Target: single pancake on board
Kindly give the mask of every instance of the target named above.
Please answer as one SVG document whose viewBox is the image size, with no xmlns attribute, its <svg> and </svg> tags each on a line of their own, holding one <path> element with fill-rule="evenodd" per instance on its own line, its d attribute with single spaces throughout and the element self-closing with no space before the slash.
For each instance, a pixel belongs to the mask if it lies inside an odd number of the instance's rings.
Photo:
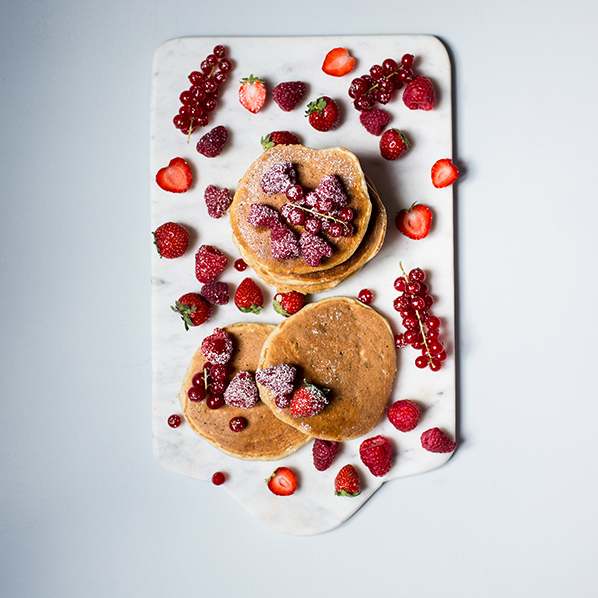
<svg viewBox="0 0 598 598">
<path fill-rule="evenodd" d="M 296 314 L 283 321 L 264 343 L 258 365 L 259 370 L 285 363 L 297 367 L 296 390 L 303 381 L 330 389 L 328 396 L 329 402 L 321 412 L 309 417 L 294 417 L 288 408 L 279 408 L 271 391 L 259 384 L 260 397 L 282 421 L 313 437 L 325 440 L 344 441 L 362 436 L 372 430 L 383 416 L 392 388 L 396 371 L 396 352 L 393 333 L 386 319 L 373 309 L 349 297 L 331 297 L 307 305 Z"/>
<path fill-rule="evenodd" d="M 356 156 L 344 148 L 338 147 L 317 150 L 300 145 L 275 145 L 257 158 L 240 180 L 229 211 L 234 241 L 243 256 L 258 264 L 260 268 L 274 276 L 292 273 L 296 275 L 319 270 L 326 270 L 346 261 L 360 245 L 368 227 L 372 209 L 366 179 Z M 278 259 L 272 256 L 270 241 L 270 229 L 253 226 L 246 221 L 252 204 L 263 204 L 279 211 L 288 200 L 284 193 L 265 193 L 261 187 L 262 178 L 274 165 L 292 163 L 297 176 L 297 183 L 301 185 L 306 193 L 315 190 L 325 175 L 335 175 L 349 200 L 347 204 L 354 212 L 353 235 L 332 238 L 328 235 L 321 235 L 333 249 L 332 256 L 324 258 L 318 266 L 309 266 L 301 256 L 287 259 Z M 287 225 L 299 237 L 304 227 Z"/>
<path fill-rule="evenodd" d="M 189 425 L 195 432 L 221 451 L 236 458 L 247 460 L 277 460 L 293 453 L 310 440 L 309 436 L 286 424 L 274 415 L 269 407 L 260 400 L 253 407 L 246 409 L 225 405 L 213 410 L 206 406 L 204 401 L 198 402 L 190 401 L 186 393 L 192 385 L 192 377 L 202 370 L 206 360 L 199 348 L 192 359 L 184 378 L 179 397 L 180 402 Z M 229 382 L 239 371 L 248 371 L 255 373 L 263 344 L 275 327 L 271 325 L 252 323 L 237 323 L 223 328 L 232 339 L 234 348 L 231 359 L 227 365 Z M 247 422 L 246 427 L 239 432 L 232 431 L 229 424 L 232 417 L 242 416 Z"/>
</svg>

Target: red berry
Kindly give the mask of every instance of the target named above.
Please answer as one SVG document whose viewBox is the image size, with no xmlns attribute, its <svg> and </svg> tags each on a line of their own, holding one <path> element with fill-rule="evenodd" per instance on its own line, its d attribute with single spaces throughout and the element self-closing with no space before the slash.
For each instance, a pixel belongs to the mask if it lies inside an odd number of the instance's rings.
<svg viewBox="0 0 598 598">
<path fill-rule="evenodd" d="M 306 296 L 296 291 L 291 291 L 286 293 L 277 293 L 274 298 L 273 303 L 274 310 L 281 315 L 287 317 L 296 313 L 305 306 Z"/>
<path fill-rule="evenodd" d="M 385 475 L 390 470 L 392 463 L 392 449 L 389 439 L 383 436 L 379 435 L 367 439 L 362 442 L 359 448 L 360 457 L 362 461 L 374 476 L 380 477 Z"/>
<path fill-rule="evenodd" d="M 456 447 L 456 443 L 444 432 L 436 427 L 425 431 L 421 436 L 421 443 L 423 448 L 429 452 L 440 453 L 446 453 L 454 451 Z"/>
<path fill-rule="evenodd" d="M 220 394 L 214 394 L 208 396 L 206 400 L 206 405 L 211 409 L 215 410 L 221 408 L 225 404 L 223 396 Z"/>
<path fill-rule="evenodd" d="M 419 240 L 425 238 L 428 234 L 430 230 L 432 221 L 432 213 L 430 209 L 423 204 L 413 204 L 410 208 L 400 210 L 396 217 L 395 222 L 397 229 L 403 234 L 409 238 L 415 240 Z"/>
<path fill-rule="evenodd" d="M 256 372 L 256 382 L 272 391 L 278 396 L 283 396 L 288 395 L 293 392 L 296 373 L 296 367 L 289 364 L 282 363 Z"/>
<path fill-rule="evenodd" d="M 446 158 L 447 159 L 440 159 L 432 166 L 431 175 L 433 185 L 437 188 L 443 188 L 452 184 L 457 180 L 459 173 L 457 168 L 450 159 Z"/>
<path fill-rule="evenodd" d="M 189 232 L 181 225 L 171 222 L 167 222 L 157 228 L 153 234 L 156 247 L 160 256 L 169 259 L 174 259 L 182 256 L 187 250 L 189 242 Z"/>
<path fill-rule="evenodd" d="M 225 188 L 220 189 L 213 185 L 208 185 L 204 193 L 204 198 L 209 216 L 215 219 L 221 218 L 227 211 L 232 201 L 229 190 Z"/>
<path fill-rule="evenodd" d="M 207 283 L 202 286 L 200 293 L 209 303 L 216 305 L 226 305 L 229 301 L 229 291 L 228 284 L 223 282 L 213 281 Z"/>
<path fill-rule="evenodd" d="M 246 426 L 246 420 L 242 417 L 233 417 L 229 422 L 229 426 L 232 431 L 235 432 L 239 432 L 243 430 Z"/>
<path fill-rule="evenodd" d="M 177 414 L 174 414 L 168 417 L 168 424 L 171 428 L 175 428 L 179 427 L 182 422 L 182 420 L 181 416 Z"/>
<path fill-rule="evenodd" d="M 297 106 L 304 96 L 306 89 L 305 83 L 298 81 L 293 81 L 289 82 L 283 82 L 275 86 L 272 91 L 272 97 L 274 101 L 283 111 L 288 112 L 292 111 Z"/>
<path fill-rule="evenodd" d="M 211 282 L 225 270 L 228 263 L 228 257 L 220 250 L 210 245 L 202 245 L 198 250 L 195 257 L 196 267 L 195 271 L 197 280 L 203 284 Z"/>
<path fill-rule="evenodd" d="M 378 136 L 382 133 L 383 128 L 387 125 L 390 120 L 390 115 L 382 109 L 375 108 L 361 111 L 359 119 L 361 123 L 367 131 L 373 135 Z"/>
<path fill-rule="evenodd" d="M 259 314 L 263 308 L 264 302 L 263 294 L 260 288 L 252 279 L 248 277 L 241 282 L 237 288 L 234 298 L 234 303 L 239 310 L 246 313 L 250 313 Z"/>
<path fill-rule="evenodd" d="M 206 157 L 211 158 L 217 157 L 222 151 L 228 138 L 228 130 L 222 125 L 216 127 L 204 135 L 198 142 L 196 148 L 198 152 Z"/>
<path fill-rule="evenodd" d="M 327 96 L 323 96 L 309 103 L 306 113 L 310 125 L 315 129 L 322 132 L 326 132 L 335 129 L 338 125 L 340 121 L 340 112 L 338 106 L 334 100 Z"/>
<path fill-rule="evenodd" d="M 188 398 L 192 401 L 197 402 L 204 400 L 205 396 L 205 386 L 203 383 L 199 385 L 193 385 L 188 389 L 187 394 Z"/>
<path fill-rule="evenodd" d="M 239 258 L 234 263 L 234 267 L 237 271 L 241 272 L 245 271 L 248 267 L 246 263 L 243 259 Z"/>
<path fill-rule="evenodd" d="M 211 480 L 214 485 L 221 485 L 225 482 L 226 478 L 225 479 L 225 474 L 219 471 L 220 472 L 215 472 L 212 476 Z"/>
<path fill-rule="evenodd" d="M 307 383 L 305 380 L 303 386 L 297 390 L 293 396 L 290 406 L 290 413 L 295 417 L 310 417 L 322 411 L 328 403 L 328 397 L 329 389 L 325 388 L 320 388 L 315 385 Z"/>
<path fill-rule="evenodd" d="M 226 404 L 235 407 L 246 409 L 253 407 L 257 402 L 259 398 L 259 394 L 255 379 L 254 374 L 248 371 L 241 371 L 235 375 L 226 388 L 223 397 Z"/>
<path fill-rule="evenodd" d="M 380 140 L 380 151 L 383 158 L 390 161 L 398 159 L 406 153 L 410 148 L 410 144 L 405 135 L 399 130 L 394 128 L 385 131 Z"/>
<path fill-rule="evenodd" d="M 373 294 L 371 290 L 367 289 L 363 289 L 359 292 L 358 297 L 358 299 L 363 303 L 367 305 L 369 305 L 373 300 Z"/>
<path fill-rule="evenodd" d="M 312 448 L 312 455 L 315 468 L 319 471 L 324 471 L 330 467 L 336 457 L 340 446 L 339 442 L 331 441 L 327 441 L 319 439 L 315 439 Z"/>
<path fill-rule="evenodd" d="M 242 106 L 246 108 L 250 112 L 254 114 L 258 113 L 264 105 L 266 100 L 267 92 L 264 81 L 251 75 L 249 77 L 241 80 L 241 86 L 239 90 L 239 100 Z"/>
<path fill-rule="evenodd" d="M 300 143 L 300 139 L 295 134 L 288 131 L 274 131 L 261 139 L 261 144 L 263 149 L 267 150 L 277 145 L 291 145 Z"/>
<path fill-rule="evenodd" d="M 187 330 L 191 327 L 199 326 L 207 321 L 211 315 L 212 311 L 212 306 L 197 293 L 187 293 L 179 298 L 171 308 L 175 313 L 179 313 Z"/>
<path fill-rule="evenodd" d="M 436 101 L 435 89 L 431 81 L 427 78 L 419 75 L 407 83 L 402 96 L 404 104 L 411 110 L 416 110 L 418 109 L 427 111 L 431 110 L 435 107 Z M 410 73 L 406 69 L 402 69 L 400 73 Z"/>
<path fill-rule="evenodd" d="M 331 50 L 327 53 L 322 66 L 322 70 L 328 75 L 336 77 L 341 77 L 349 73 L 353 70 L 355 63 L 355 59 L 351 57 L 347 49 L 340 47 Z"/>
<path fill-rule="evenodd" d="M 360 483 L 359 476 L 353 465 L 348 464 L 341 468 L 341 469 L 336 476 L 334 481 L 335 493 L 338 496 L 354 497 L 360 494 Z"/>
<path fill-rule="evenodd" d="M 187 162 L 180 157 L 176 157 L 171 160 L 168 166 L 161 168 L 156 175 L 156 182 L 163 190 L 174 193 L 184 193 L 191 187 L 193 180 L 193 176 L 191 168 Z"/>
<path fill-rule="evenodd" d="M 227 363 L 231 358 L 233 350 L 233 343 L 231 338 L 226 331 L 220 328 L 215 328 L 212 334 L 203 339 L 201 346 L 201 351 L 204 357 L 212 364 L 217 364 L 222 365 Z"/>
<path fill-rule="evenodd" d="M 389 421 L 396 429 L 402 432 L 407 432 L 412 430 L 417 426 L 421 413 L 421 409 L 418 404 L 413 401 L 408 399 L 395 401 L 388 409 L 387 416 Z"/>
<path fill-rule="evenodd" d="M 291 495 L 296 491 L 297 485 L 297 478 L 294 472 L 289 467 L 278 467 L 266 481 L 269 490 L 274 494 L 278 496 L 287 496 Z"/>
</svg>

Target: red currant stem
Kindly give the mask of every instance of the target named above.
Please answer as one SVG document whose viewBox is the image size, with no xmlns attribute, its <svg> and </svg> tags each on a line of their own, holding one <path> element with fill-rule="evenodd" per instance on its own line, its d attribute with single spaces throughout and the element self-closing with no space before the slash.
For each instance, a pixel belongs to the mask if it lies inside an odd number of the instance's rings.
<svg viewBox="0 0 598 598">
<path fill-rule="evenodd" d="M 382 77 L 387 79 L 398 73 L 401 69 L 406 67 L 404 65 L 400 64 L 397 69 L 397 70 L 392 72 L 387 75 L 382 75 L 384 76 Z M 371 86 L 367 91 L 366 94 L 377 88 L 380 84 L 377 82 Z"/>
<path fill-rule="evenodd" d="M 191 134 L 193 133 L 194 129 L 193 123 L 195 118 L 191 117 L 190 120 L 189 132 L 187 138 L 187 143 L 190 143 Z"/>
<path fill-rule="evenodd" d="M 343 227 L 347 228 L 347 223 L 341 220 L 317 211 L 294 203 L 292 202 L 288 202 L 293 206 L 302 210 L 302 211 L 307 212 L 317 217 L 319 216 L 337 223 L 340 223 Z"/>
</svg>

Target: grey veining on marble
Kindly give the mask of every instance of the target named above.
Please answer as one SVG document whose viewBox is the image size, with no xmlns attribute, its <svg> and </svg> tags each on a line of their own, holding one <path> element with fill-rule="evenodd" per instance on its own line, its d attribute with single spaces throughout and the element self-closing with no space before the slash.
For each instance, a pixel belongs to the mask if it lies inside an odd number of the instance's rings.
<svg viewBox="0 0 598 598">
<path fill-rule="evenodd" d="M 429 453 L 422 449 L 418 436 L 429 427 L 439 426 L 454 437 L 456 431 L 453 188 L 435 189 L 430 180 L 430 167 L 439 158 L 452 157 L 451 69 L 447 51 L 438 39 L 426 35 L 306 37 L 302 38 L 179 38 L 163 43 L 156 51 L 153 64 L 150 121 L 150 175 L 152 231 L 165 221 L 181 222 L 192 231 L 189 252 L 177 260 L 160 259 L 152 245 L 152 276 L 153 448 L 158 462 L 173 472 L 207 482 L 215 471 L 225 471 L 228 479 L 221 489 L 230 493 L 242 507 L 266 525 L 283 532 L 298 535 L 321 533 L 337 527 L 361 507 L 384 482 L 429 471 L 443 465 L 450 456 Z M 400 318 L 391 305 L 397 294 L 393 286 L 401 262 L 406 270 L 418 266 L 426 270 L 435 302 L 432 311 L 442 319 L 442 337 L 449 355 L 441 372 L 417 369 L 413 363 L 417 353 L 410 347 L 398 351 L 398 372 L 390 402 L 405 398 L 417 400 L 424 409 L 418 428 L 410 433 L 399 433 L 385 418 L 367 437 L 382 434 L 390 437 L 395 453 L 393 468 L 384 478 L 374 478 L 358 460 L 360 439 L 344 443 L 335 462 L 327 472 L 317 472 L 312 464 L 311 443 L 279 462 L 248 462 L 228 457 L 194 434 L 185 423 L 173 430 L 166 423 L 169 415 L 182 412 L 176 398 L 189 361 L 204 337 L 215 328 L 236 322 L 249 321 L 278 324 L 282 319 L 271 307 L 274 290 L 257 280 L 264 291 L 266 307 L 260 315 L 242 314 L 232 304 L 215 308 L 213 318 L 203 326 L 187 331 L 170 307 L 183 293 L 200 290 L 194 275 L 194 253 L 201 244 L 213 244 L 229 255 L 229 266 L 219 279 L 230 284 L 231 292 L 251 270 L 239 274 L 231 265 L 238 256 L 233 244 L 227 215 L 219 220 L 209 219 L 202 196 L 208 184 L 235 190 L 238 181 L 262 150 L 259 139 L 272 131 L 285 129 L 297 133 L 305 145 L 317 148 L 343 146 L 355 153 L 379 192 L 388 212 L 389 226 L 384 246 L 376 258 L 337 288 L 312 298 L 337 295 L 356 297 L 361 288 L 370 288 L 375 296 L 372 306 L 388 319 L 396 332 L 401 330 Z M 346 92 L 351 79 L 388 57 L 399 59 L 406 52 L 416 55 L 415 71 L 432 79 L 438 94 L 437 108 L 429 112 L 407 110 L 398 95 L 385 108 L 392 116 L 389 126 L 400 128 L 412 142 L 412 149 L 397 162 L 386 162 L 379 156 L 379 139 L 364 130 Z M 189 86 L 187 76 L 219 42 L 227 47 L 235 67 L 223 89 L 209 128 L 221 124 L 230 130 L 230 139 L 223 153 L 213 160 L 196 153 L 197 132 L 189 142 L 171 123 L 178 110 L 180 93 Z M 304 104 L 324 94 L 342 103 L 342 124 L 334 131 L 323 133 L 311 129 L 304 115 L 304 105 L 284 114 L 272 100 L 255 116 L 240 106 L 237 98 L 238 80 L 251 74 L 265 79 L 269 89 L 281 81 L 302 80 L 308 84 Z M 393 222 L 397 211 L 416 202 L 428 204 L 434 215 L 432 230 L 426 239 L 413 242 L 397 232 Z M 187 194 L 164 193 L 154 182 L 155 173 L 175 156 L 182 156 L 194 166 L 194 184 Z M 336 46 L 347 47 L 358 62 L 353 73 L 341 78 L 326 76 L 320 68 L 326 52 Z M 292 497 L 276 497 L 267 490 L 264 480 L 282 463 L 298 472 L 299 488 Z M 352 462 L 360 472 L 363 488 L 361 495 L 352 499 L 334 496 L 333 479 L 343 464 Z"/>
</svg>

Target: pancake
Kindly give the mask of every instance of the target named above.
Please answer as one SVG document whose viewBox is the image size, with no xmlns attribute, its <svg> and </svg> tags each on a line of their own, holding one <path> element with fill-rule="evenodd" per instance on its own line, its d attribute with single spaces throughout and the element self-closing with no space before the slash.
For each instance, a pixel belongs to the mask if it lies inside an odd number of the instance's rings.
<svg viewBox="0 0 598 598">
<path fill-rule="evenodd" d="M 280 408 L 275 405 L 273 393 L 259 384 L 260 397 L 282 421 L 311 436 L 325 440 L 342 441 L 353 439 L 368 433 L 377 425 L 384 413 L 391 391 L 396 371 L 396 350 L 392 331 L 387 321 L 374 310 L 349 297 L 331 297 L 307 305 L 299 312 L 283 321 L 264 343 L 258 365 L 258 370 L 284 363 L 297 367 L 296 389 L 303 379 L 312 384 L 330 389 L 328 405 L 318 414 L 305 418 L 291 416 L 289 408 Z"/>
<path fill-rule="evenodd" d="M 205 400 L 199 403 L 190 401 L 187 396 L 193 376 L 202 369 L 206 361 L 199 348 L 192 359 L 184 378 L 179 397 L 185 416 L 191 428 L 211 444 L 228 455 L 245 460 L 278 460 L 294 452 L 310 440 L 309 436 L 286 424 L 274 415 L 265 403 L 258 401 L 253 407 L 246 409 L 225 405 L 218 409 L 212 410 L 205 405 Z M 238 323 L 223 328 L 233 340 L 234 349 L 231 359 L 227 365 L 229 381 L 239 371 L 256 371 L 259 357 L 263 344 L 275 327 L 271 325 L 250 323 Z M 233 432 L 229 426 L 229 421 L 235 416 L 242 416 L 248 423 L 241 432 Z"/>
<path fill-rule="evenodd" d="M 358 159 L 349 151 L 340 147 L 317 150 L 300 145 L 276 145 L 263 153 L 249 168 L 240 181 L 229 210 L 233 238 L 242 255 L 273 276 L 305 273 L 328 269 L 344 262 L 354 253 L 361 243 L 368 227 L 372 209 L 366 181 Z M 307 191 L 313 191 L 325 175 L 335 175 L 340 182 L 348 198 L 348 204 L 354 211 L 355 215 L 352 223 L 355 230 L 351 236 L 334 238 L 324 235 L 327 242 L 333 249 L 332 256 L 322 260 L 319 266 L 309 266 L 301 256 L 288 259 L 277 259 L 272 256 L 270 245 L 270 229 L 252 226 L 246 219 L 253 203 L 264 204 L 278 211 L 288 201 L 284 193 L 265 194 L 260 185 L 263 175 L 276 165 L 291 162 L 297 174 L 297 182 Z M 289 226 L 298 236 L 303 232 L 303 226 Z"/>
</svg>

